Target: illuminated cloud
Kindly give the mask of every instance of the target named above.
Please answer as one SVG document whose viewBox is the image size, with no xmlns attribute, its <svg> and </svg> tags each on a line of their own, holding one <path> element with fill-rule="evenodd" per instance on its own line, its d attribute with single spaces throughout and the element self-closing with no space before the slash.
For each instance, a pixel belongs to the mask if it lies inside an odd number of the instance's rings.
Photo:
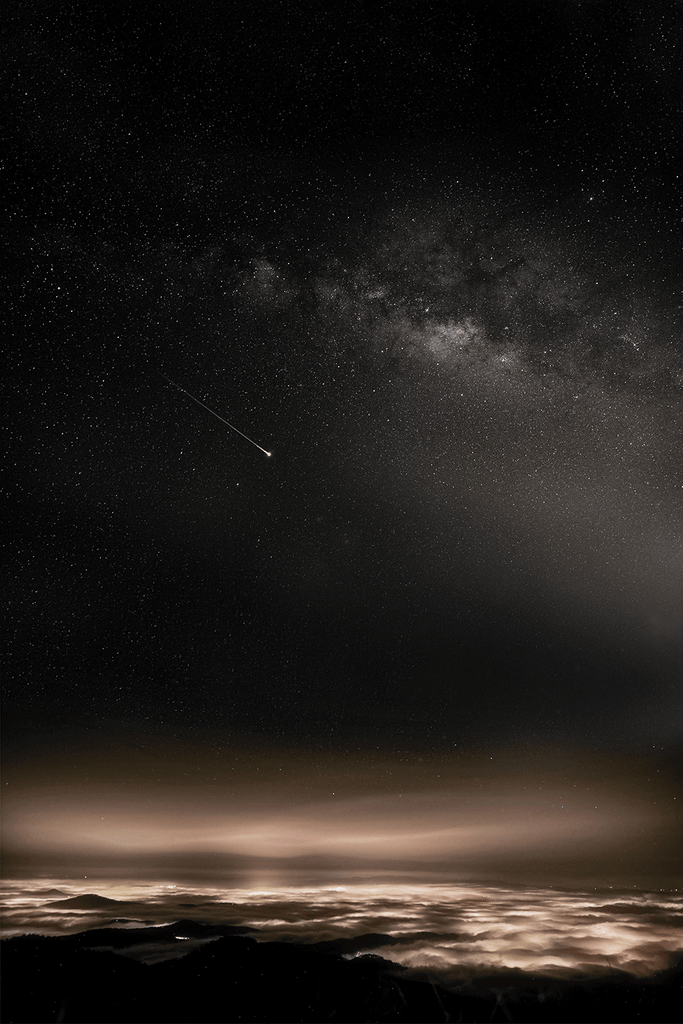
<svg viewBox="0 0 683 1024">
<path fill-rule="evenodd" d="M 408 883 L 386 878 L 346 878 L 343 885 L 331 883 L 329 875 L 304 884 L 295 872 L 271 872 L 271 883 L 245 885 L 235 879 L 227 886 L 205 884 L 189 891 L 170 885 L 96 880 L 100 890 L 121 901 L 105 909 L 76 912 L 71 908 L 67 893 L 78 890 L 72 881 L 63 883 L 64 907 L 40 895 L 39 885 L 31 881 L 5 885 L 3 927 L 5 936 L 29 931 L 59 935 L 107 926 L 115 919 L 123 932 L 148 924 L 161 925 L 190 918 L 210 931 L 211 927 L 230 926 L 261 940 L 303 942 L 351 957 L 371 952 L 411 969 L 418 975 L 452 987 L 490 971 L 519 970 L 552 978 L 570 977 L 574 974 L 603 976 L 618 968 L 643 977 L 669 966 L 683 945 L 680 927 L 682 900 L 679 893 L 621 893 L 617 904 L 611 892 L 426 882 L 415 874 Z M 126 955 L 146 962 L 186 954 L 193 946 L 184 939 L 155 943 L 153 934 L 142 944 L 138 930 L 128 945 L 121 939 Z"/>
</svg>

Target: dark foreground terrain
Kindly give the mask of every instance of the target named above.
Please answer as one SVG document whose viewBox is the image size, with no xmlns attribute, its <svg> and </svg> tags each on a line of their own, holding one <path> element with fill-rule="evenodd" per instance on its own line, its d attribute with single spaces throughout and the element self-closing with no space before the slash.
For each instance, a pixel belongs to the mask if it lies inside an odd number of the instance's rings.
<svg viewBox="0 0 683 1024">
<path fill-rule="evenodd" d="M 55 938 L 28 935 L 2 941 L 3 1024 L 47 1022 L 136 1022 L 372 1022 L 602 1022 L 676 1022 L 683 1019 L 683 963 L 645 982 L 615 971 L 609 978 L 560 982 L 511 971 L 464 984 L 457 992 L 448 992 L 426 981 L 412 980 L 402 968 L 372 954 L 346 960 L 326 942 L 323 948 L 275 942 L 258 942 L 229 928 L 208 927 L 187 921 L 159 928 L 130 930 L 108 928 Z M 192 950 L 186 955 L 177 957 L 184 943 Z M 175 954 L 175 958 L 150 962 L 151 958 Z"/>
</svg>

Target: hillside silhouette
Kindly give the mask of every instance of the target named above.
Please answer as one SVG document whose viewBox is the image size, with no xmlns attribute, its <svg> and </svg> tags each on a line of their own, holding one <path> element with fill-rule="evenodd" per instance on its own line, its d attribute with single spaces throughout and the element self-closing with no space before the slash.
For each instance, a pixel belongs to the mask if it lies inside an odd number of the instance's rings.
<svg viewBox="0 0 683 1024">
<path fill-rule="evenodd" d="M 474 979 L 452 992 L 410 976 L 404 968 L 369 953 L 346 960 L 337 953 L 285 942 L 257 942 L 254 938 L 226 933 L 226 929 L 182 921 L 161 929 L 104 929 L 55 938 L 27 935 L 2 941 L 3 1000 L 2 1017 L 5 1024 L 36 1024 L 47 1021 L 123 1024 L 190 1022 L 375 1022 L 540 1022 L 678 1022 L 683 978 L 683 959 L 672 969 L 650 979 L 638 979 L 617 970 L 600 979 L 549 980 L 512 970 Z M 207 940 L 183 957 L 145 964 L 126 954 L 126 946 L 179 942 L 179 936 Z"/>
</svg>

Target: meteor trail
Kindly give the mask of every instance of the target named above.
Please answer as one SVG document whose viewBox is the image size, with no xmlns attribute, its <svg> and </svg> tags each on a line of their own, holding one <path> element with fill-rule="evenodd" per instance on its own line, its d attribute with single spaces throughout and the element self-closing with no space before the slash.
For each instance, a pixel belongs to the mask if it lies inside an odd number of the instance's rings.
<svg viewBox="0 0 683 1024">
<path fill-rule="evenodd" d="M 233 430 L 261 451 L 266 457 L 271 457 L 272 453 L 264 449 L 249 437 L 210 408 L 185 389 L 161 372 L 157 370 L 160 376 L 161 376 L 179 390 L 185 394 L 195 402 Z"/>
</svg>

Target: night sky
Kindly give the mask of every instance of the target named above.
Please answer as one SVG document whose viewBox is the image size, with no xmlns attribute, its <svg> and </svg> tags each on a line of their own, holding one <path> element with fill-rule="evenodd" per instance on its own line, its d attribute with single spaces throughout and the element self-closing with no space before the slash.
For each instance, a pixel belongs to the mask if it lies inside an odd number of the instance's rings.
<svg viewBox="0 0 683 1024">
<path fill-rule="evenodd" d="M 385 858 L 447 860 L 446 843 L 391 838 L 404 820 L 420 836 L 459 793 L 461 819 L 484 832 L 488 821 L 546 823 L 562 871 L 571 873 L 561 836 L 593 835 L 583 816 L 605 800 L 609 835 L 626 847 L 622 872 L 674 875 L 681 774 L 683 639 L 683 6 L 678 2 L 273 3 L 36 3 L 9 3 L 3 12 L 3 235 L 11 248 L 5 296 L 12 326 L 3 373 L 6 439 L 3 712 L 12 869 L 66 868 L 84 847 L 117 867 L 135 849 L 138 867 L 191 829 L 194 865 L 228 847 L 231 855 L 367 855 L 362 839 L 373 821 L 387 819 Z M 304 805 L 323 839 L 306 838 L 294 809 L 272 842 L 243 818 Z M 551 811 L 571 788 L 584 794 L 561 829 Z M 546 832 L 525 852 L 532 874 L 550 855 Z M 138 841 L 133 810 L 142 801 L 156 845 Z M 230 793 L 236 839 L 215 831 Z M 500 841 L 466 847 L 501 867 Z M 617 871 L 601 846 L 590 872 Z M 349 821 L 361 831 L 346 849 Z"/>
</svg>

